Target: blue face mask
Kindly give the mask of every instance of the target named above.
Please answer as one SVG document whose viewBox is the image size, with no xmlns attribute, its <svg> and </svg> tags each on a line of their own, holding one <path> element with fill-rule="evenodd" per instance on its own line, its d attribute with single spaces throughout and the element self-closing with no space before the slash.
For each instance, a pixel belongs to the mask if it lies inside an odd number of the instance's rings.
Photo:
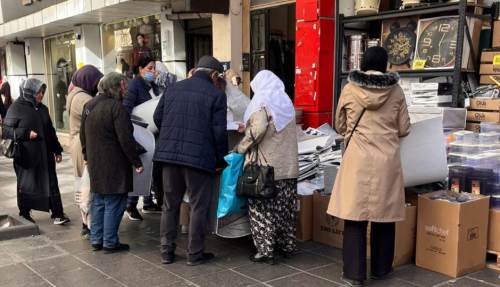
<svg viewBox="0 0 500 287">
<path fill-rule="evenodd" d="M 149 82 L 153 82 L 154 80 L 154 74 L 151 72 L 146 72 L 143 77 L 144 77 L 145 80 Z"/>
</svg>

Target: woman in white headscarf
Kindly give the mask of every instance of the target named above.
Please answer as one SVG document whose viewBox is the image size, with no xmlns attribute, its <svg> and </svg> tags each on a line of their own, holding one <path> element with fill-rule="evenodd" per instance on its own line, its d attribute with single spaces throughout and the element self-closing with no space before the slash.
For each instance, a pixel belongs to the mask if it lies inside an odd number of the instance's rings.
<svg viewBox="0 0 500 287">
<path fill-rule="evenodd" d="M 277 251 L 286 257 L 290 256 L 296 249 L 295 230 L 295 214 L 294 209 L 296 201 L 297 188 L 298 166 L 297 156 L 298 150 L 295 117 L 295 110 L 292 102 L 286 93 L 283 82 L 272 72 L 265 70 L 258 73 L 251 83 L 251 87 L 254 92 L 254 96 L 244 115 L 244 121 L 247 126 L 244 137 L 236 149 L 240 154 L 246 154 L 246 165 L 253 158 L 258 157 L 261 162 L 267 162 L 270 166 L 274 167 L 276 187 L 279 191 L 277 197 L 270 199 L 249 199 L 249 211 L 252 234 L 257 253 L 250 258 L 253 262 L 274 262 L 274 256 Z M 259 150 L 257 154 L 256 145 Z"/>
</svg>

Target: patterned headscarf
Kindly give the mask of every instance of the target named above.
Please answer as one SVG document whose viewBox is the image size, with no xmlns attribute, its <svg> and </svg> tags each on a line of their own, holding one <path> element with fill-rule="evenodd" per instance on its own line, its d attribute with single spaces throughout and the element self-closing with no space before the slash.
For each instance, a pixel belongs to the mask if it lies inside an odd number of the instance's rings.
<svg viewBox="0 0 500 287">
<path fill-rule="evenodd" d="M 125 76 L 119 73 L 115 72 L 111 72 L 107 74 L 101 79 L 101 80 L 98 85 L 98 90 L 99 94 L 121 101 L 123 100 L 124 95 L 121 94 L 120 86 L 120 82 L 126 80 Z"/>
<path fill-rule="evenodd" d="M 35 98 L 37 93 L 43 88 L 46 88 L 46 84 L 44 84 L 41 80 L 34 78 L 29 78 L 24 80 L 23 80 L 21 84 L 20 85 L 20 97 L 33 105 L 33 107 L 37 107 L 38 105 Z"/>
<path fill-rule="evenodd" d="M 156 63 L 155 67 L 157 72 L 157 76 L 155 80 L 155 83 L 160 89 L 161 94 L 170 86 L 174 84 L 177 80 L 177 79 L 176 75 L 169 73 L 167 67 L 160 61 L 156 61 Z"/>
</svg>

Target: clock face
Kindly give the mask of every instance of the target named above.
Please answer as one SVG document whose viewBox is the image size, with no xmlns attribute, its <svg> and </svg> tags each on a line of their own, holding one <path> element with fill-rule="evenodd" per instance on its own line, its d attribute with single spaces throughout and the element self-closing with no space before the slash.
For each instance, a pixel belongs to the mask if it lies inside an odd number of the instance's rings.
<svg viewBox="0 0 500 287">
<path fill-rule="evenodd" d="M 415 48 L 416 36 L 414 32 L 406 28 L 401 29 L 397 29 L 389 34 L 386 39 L 384 43 L 384 47 L 388 52 L 388 57 L 389 63 L 395 65 L 399 65 L 407 63 L 410 61 L 412 54 Z"/>
<path fill-rule="evenodd" d="M 426 60 L 425 67 L 428 68 L 437 68 L 452 67 L 455 62 L 457 45 L 458 23 L 458 18 L 440 18 L 442 19 L 427 20 L 426 21 L 432 21 L 426 27 L 423 19 L 419 24 L 419 36 L 417 46 L 417 59 Z"/>
</svg>

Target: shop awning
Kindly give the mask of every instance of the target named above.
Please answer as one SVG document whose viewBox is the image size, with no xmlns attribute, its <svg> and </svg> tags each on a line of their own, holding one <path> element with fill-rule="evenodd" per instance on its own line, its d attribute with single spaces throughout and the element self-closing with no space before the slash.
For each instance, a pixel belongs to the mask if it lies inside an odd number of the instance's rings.
<svg viewBox="0 0 500 287">
<path fill-rule="evenodd" d="M 162 8 L 165 4 L 164 0 L 160 1 L 126 0 L 69 0 L 64 2 L 42 9 L 37 12 L 4 23 L 0 25 L 0 45 L 4 45 L 6 42 L 15 40 L 16 38 L 20 40 L 32 37 L 43 37 L 65 32 L 72 31 L 75 25 L 84 24 L 109 23 L 137 17 L 160 13 Z"/>
</svg>

